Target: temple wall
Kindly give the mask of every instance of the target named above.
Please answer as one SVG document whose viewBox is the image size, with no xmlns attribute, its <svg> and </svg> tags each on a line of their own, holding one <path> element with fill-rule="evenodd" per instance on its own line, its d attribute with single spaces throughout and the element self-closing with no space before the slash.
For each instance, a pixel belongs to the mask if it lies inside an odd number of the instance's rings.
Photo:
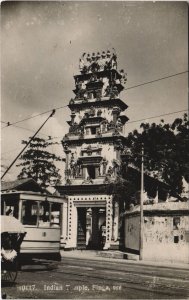
<svg viewBox="0 0 189 300">
<path fill-rule="evenodd" d="M 111 165 L 111 161 L 114 159 L 116 159 L 116 151 L 114 150 L 114 146 L 112 145 L 104 144 L 103 146 L 102 153 L 103 154 L 101 154 L 103 158 L 106 158 L 109 163 L 109 165 Z"/>
<path fill-rule="evenodd" d="M 140 221 L 140 216 L 138 215 L 136 216 L 132 215 L 127 218 L 125 218 L 125 247 L 136 251 L 139 251 L 139 239 Z"/>
<path fill-rule="evenodd" d="M 189 215 L 187 209 L 189 209 L 189 203 L 180 203 L 181 207 L 185 206 L 185 210 L 178 210 L 174 210 L 174 203 L 172 203 L 172 209 L 170 210 L 159 211 L 150 209 L 150 216 L 148 211 L 145 207 L 144 216 L 144 224 L 143 247 L 143 259 L 146 260 L 164 261 L 179 262 L 189 263 Z M 127 251 L 132 252 L 139 250 L 140 217 L 139 213 L 135 211 L 125 215 L 125 247 Z M 179 203 L 176 203 L 178 209 Z"/>
<path fill-rule="evenodd" d="M 144 217 L 144 259 L 163 260 L 167 260 L 177 262 L 175 261 L 180 261 L 184 262 L 189 263 L 189 216 L 180 215 L 174 216 L 160 216 Z M 178 226 L 174 225 L 175 222 L 179 222 Z"/>
</svg>

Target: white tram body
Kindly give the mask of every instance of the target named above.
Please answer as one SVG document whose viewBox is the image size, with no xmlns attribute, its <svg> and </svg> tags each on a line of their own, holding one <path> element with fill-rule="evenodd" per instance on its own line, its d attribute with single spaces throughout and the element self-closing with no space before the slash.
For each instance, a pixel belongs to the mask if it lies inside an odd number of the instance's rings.
<svg viewBox="0 0 189 300">
<path fill-rule="evenodd" d="M 23 254 L 30 254 L 34 257 L 40 255 L 40 256 L 53 254 L 58 255 L 60 254 L 60 242 L 62 223 L 62 213 L 63 203 L 64 199 L 60 197 L 56 196 L 37 193 L 37 192 L 12 191 L 9 193 L 4 194 L 1 200 L 1 214 L 6 215 L 11 215 L 18 219 L 24 226 L 25 230 L 27 233 L 22 243 L 20 253 Z"/>
<path fill-rule="evenodd" d="M 22 244 L 21 249 L 21 253 L 28 253 L 26 254 L 35 253 L 41 254 L 48 253 L 59 253 L 60 249 L 60 229 L 50 228 L 36 228 L 24 226 L 27 233 L 27 234 Z"/>
</svg>

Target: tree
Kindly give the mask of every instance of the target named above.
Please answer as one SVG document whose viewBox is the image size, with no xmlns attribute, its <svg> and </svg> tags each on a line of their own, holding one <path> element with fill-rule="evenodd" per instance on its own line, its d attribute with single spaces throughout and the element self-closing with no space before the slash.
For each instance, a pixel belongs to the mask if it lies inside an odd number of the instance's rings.
<svg viewBox="0 0 189 300">
<path fill-rule="evenodd" d="M 59 173 L 59 169 L 55 166 L 54 161 L 63 161 L 63 159 L 56 155 L 46 150 L 49 146 L 57 144 L 43 139 L 41 138 L 35 137 L 31 142 L 28 147 L 28 148 L 19 159 L 23 162 L 17 165 L 23 167 L 19 175 L 18 174 L 18 179 L 28 178 L 32 178 L 41 186 L 45 188 L 51 185 L 59 184 L 61 177 Z M 27 144 L 27 141 L 22 141 L 22 144 Z"/>
<path fill-rule="evenodd" d="M 119 203 L 120 212 L 124 211 L 125 209 L 129 209 L 130 205 L 133 201 L 133 198 L 136 192 L 140 187 L 138 186 L 138 182 L 130 180 L 130 178 L 125 179 L 118 175 L 115 181 L 108 184 L 107 189 L 107 193 L 113 195 L 113 201 L 115 201 Z"/>
<path fill-rule="evenodd" d="M 170 185 L 172 191 L 180 194 L 182 191 L 182 175 L 189 183 L 189 153 L 188 149 L 189 139 L 189 129 L 188 131 L 189 122 L 186 113 L 182 118 L 178 118 L 171 124 L 165 124 L 163 119 L 160 124 L 151 123 L 153 124 L 145 123 L 141 123 L 142 132 L 140 133 L 136 130 L 130 133 L 129 134 L 126 140 L 126 149 L 130 147 L 131 153 L 129 157 L 129 162 L 139 168 L 141 164 L 141 148 L 144 144 L 144 163 L 145 169 L 151 172 L 156 176 L 161 178 L 166 183 Z"/>
</svg>

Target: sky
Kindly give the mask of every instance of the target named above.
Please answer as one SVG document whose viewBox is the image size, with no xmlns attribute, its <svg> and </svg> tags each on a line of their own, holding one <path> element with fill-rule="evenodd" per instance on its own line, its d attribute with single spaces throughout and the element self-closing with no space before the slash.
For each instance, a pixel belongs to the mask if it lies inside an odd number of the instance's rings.
<svg viewBox="0 0 189 300">
<path fill-rule="evenodd" d="M 128 117 L 129 121 L 125 128 L 125 134 L 140 126 L 140 122 L 133 121 L 142 119 L 147 120 L 152 116 L 157 116 L 187 109 L 188 105 L 188 74 L 184 73 L 167 79 L 127 90 L 127 88 L 149 81 L 186 71 L 188 70 L 188 9 L 187 2 L 170 2 L 88 1 L 36 1 L 18 2 L 3 2 L 1 6 L 1 32 L 2 36 L 1 57 L 1 142 L 2 170 L 6 169 L 23 147 L 20 141 L 29 139 L 51 113 L 47 113 L 15 125 L 19 127 L 12 126 L 6 127 L 7 122 L 13 123 L 50 110 L 67 105 L 73 96 L 74 83 L 73 76 L 79 73 L 79 59 L 82 53 L 100 52 L 115 49 L 118 57 L 118 69 L 124 69 L 127 73 L 127 81 L 126 88 L 121 95 L 121 99 L 129 106 L 125 113 Z M 53 137 L 58 144 L 50 149 L 59 155 L 64 156 L 60 141 L 68 130 L 68 125 L 66 121 L 70 120 L 70 110 L 66 107 L 56 111 L 55 116 L 50 119 L 40 132 L 39 136 L 44 138 Z M 184 111 L 167 116 L 149 119 L 150 122 L 159 122 L 163 117 L 166 122 L 171 122 L 177 117 L 182 117 Z M 15 180 L 19 170 L 15 165 L 6 176 L 4 180 Z M 62 174 L 64 169 L 63 163 L 60 167 Z"/>
</svg>

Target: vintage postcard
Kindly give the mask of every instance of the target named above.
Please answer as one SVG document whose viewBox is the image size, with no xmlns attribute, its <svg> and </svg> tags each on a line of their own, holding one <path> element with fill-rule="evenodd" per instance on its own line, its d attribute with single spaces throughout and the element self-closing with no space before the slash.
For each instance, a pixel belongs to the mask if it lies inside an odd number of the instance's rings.
<svg viewBox="0 0 189 300">
<path fill-rule="evenodd" d="M 188 143 L 189 139 L 188 100 L 188 3 L 182 1 L 9 1 L 3 1 L 1 5 L 1 75 L 1 219 L 1 299 L 189 299 L 189 158 Z"/>
</svg>

